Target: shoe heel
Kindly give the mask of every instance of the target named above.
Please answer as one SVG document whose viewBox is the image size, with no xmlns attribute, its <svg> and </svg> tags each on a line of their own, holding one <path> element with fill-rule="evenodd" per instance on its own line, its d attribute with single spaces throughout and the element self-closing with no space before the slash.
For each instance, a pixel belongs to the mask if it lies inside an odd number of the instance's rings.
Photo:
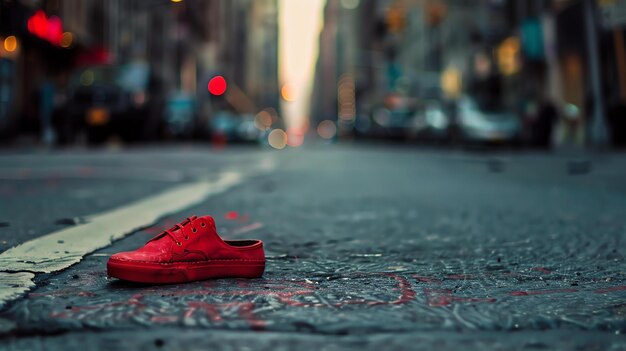
<svg viewBox="0 0 626 351">
<path fill-rule="evenodd" d="M 263 266 L 257 266 L 250 270 L 250 276 L 246 277 L 249 278 L 261 278 L 265 270 L 265 265 L 261 265 Z"/>
<path fill-rule="evenodd" d="M 224 275 L 228 277 L 249 278 L 249 279 L 262 277 L 265 269 L 265 265 L 256 265 L 252 266 L 233 266 L 223 270 Z"/>
</svg>

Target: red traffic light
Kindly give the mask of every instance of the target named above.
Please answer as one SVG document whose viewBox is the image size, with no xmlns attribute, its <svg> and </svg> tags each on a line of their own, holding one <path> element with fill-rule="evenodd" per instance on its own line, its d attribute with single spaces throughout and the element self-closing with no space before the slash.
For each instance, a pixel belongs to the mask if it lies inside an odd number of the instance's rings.
<svg viewBox="0 0 626 351">
<path fill-rule="evenodd" d="M 227 84 L 225 78 L 222 76 L 215 76 L 209 81 L 208 86 L 208 91 L 212 94 L 218 96 L 224 94 L 227 88 Z"/>
<path fill-rule="evenodd" d="M 35 14 L 28 19 L 27 26 L 29 32 L 55 45 L 60 46 L 62 37 L 63 36 L 62 21 L 56 16 L 47 17 L 43 10 L 37 10 Z"/>
</svg>

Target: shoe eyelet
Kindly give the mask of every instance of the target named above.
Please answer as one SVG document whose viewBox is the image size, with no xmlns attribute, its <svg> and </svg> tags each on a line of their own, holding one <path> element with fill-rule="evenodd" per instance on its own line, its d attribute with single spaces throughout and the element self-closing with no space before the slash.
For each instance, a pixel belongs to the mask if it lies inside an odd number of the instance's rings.
<svg viewBox="0 0 626 351">
<path fill-rule="evenodd" d="M 201 224 L 202 227 L 205 227 L 205 223 L 203 221 Z"/>
<path fill-rule="evenodd" d="M 180 242 L 175 243 L 180 247 L 181 245 L 182 247 L 182 243 Z"/>
<path fill-rule="evenodd" d="M 185 236 L 185 240 L 189 240 L 189 236 Z"/>
<path fill-rule="evenodd" d="M 197 229 L 196 228 L 192 228 L 192 232 L 195 233 L 197 232 Z"/>
</svg>

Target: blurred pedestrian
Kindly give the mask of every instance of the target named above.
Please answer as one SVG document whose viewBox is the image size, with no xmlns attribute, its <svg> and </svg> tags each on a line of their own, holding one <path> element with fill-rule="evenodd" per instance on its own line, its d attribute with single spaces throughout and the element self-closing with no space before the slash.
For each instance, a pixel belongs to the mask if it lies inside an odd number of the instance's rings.
<svg viewBox="0 0 626 351">
<path fill-rule="evenodd" d="M 620 147 L 626 147 L 626 103 L 623 99 L 618 99 L 610 104 L 607 114 L 609 127 L 611 134 L 611 138 L 613 146 Z"/>
<path fill-rule="evenodd" d="M 552 139 L 554 126 L 557 120 L 558 112 L 555 106 L 550 99 L 544 97 L 542 100 L 538 109 L 537 118 L 533 127 L 533 137 L 534 145 L 542 149 L 549 150 L 552 146 Z"/>
<path fill-rule="evenodd" d="M 40 97 L 40 104 L 39 115 L 41 130 L 41 139 L 45 145 L 50 146 L 55 142 L 54 132 L 52 126 L 52 117 L 54 106 L 55 86 L 50 80 L 46 80 L 41 83 L 39 91 Z"/>
</svg>

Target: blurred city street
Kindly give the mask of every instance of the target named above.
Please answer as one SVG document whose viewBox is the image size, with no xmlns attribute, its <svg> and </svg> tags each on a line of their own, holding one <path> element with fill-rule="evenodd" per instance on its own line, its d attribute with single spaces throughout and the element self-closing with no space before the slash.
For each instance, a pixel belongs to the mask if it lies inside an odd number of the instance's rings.
<svg viewBox="0 0 626 351">
<path fill-rule="evenodd" d="M 624 238 L 626 211 L 625 159 L 622 154 L 559 154 L 451 151 L 380 144 L 316 145 L 295 150 L 271 151 L 246 146 L 217 150 L 200 146 L 138 147 L 125 150 L 67 150 L 52 153 L 5 151 L 0 159 L 2 217 L 0 262 L 7 264 L 7 248 L 67 228 L 89 227 L 92 217 L 189 183 L 210 182 L 226 172 L 241 174 L 240 182 L 191 206 L 168 214 L 104 248 L 85 255 L 79 264 L 53 273 L 35 273 L 33 289 L 7 304 L 0 316 L 3 349 L 65 349 L 87 344 L 94 349 L 287 349 L 464 349 L 468 350 L 555 349 L 624 349 L 626 328 L 626 270 Z M 105 262 L 112 253 L 137 248 L 164 229 L 192 214 L 215 216 L 220 234 L 226 238 L 261 238 L 266 244 L 268 264 L 263 278 L 247 280 L 227 279 L 163 286 L 128 284 L 106 276 Z M 72 243 L 62 242 L 45 249 L 62 262 L 64 249 L 76 249 Z M 94 238 L 116 235 L 104 230 L 88 234 Z"/>
<path fill-rule="evenodd" d="M 0 350 L 406 350 L 626 350 L 626 0 L 0 0 Z"/>
</svg>

